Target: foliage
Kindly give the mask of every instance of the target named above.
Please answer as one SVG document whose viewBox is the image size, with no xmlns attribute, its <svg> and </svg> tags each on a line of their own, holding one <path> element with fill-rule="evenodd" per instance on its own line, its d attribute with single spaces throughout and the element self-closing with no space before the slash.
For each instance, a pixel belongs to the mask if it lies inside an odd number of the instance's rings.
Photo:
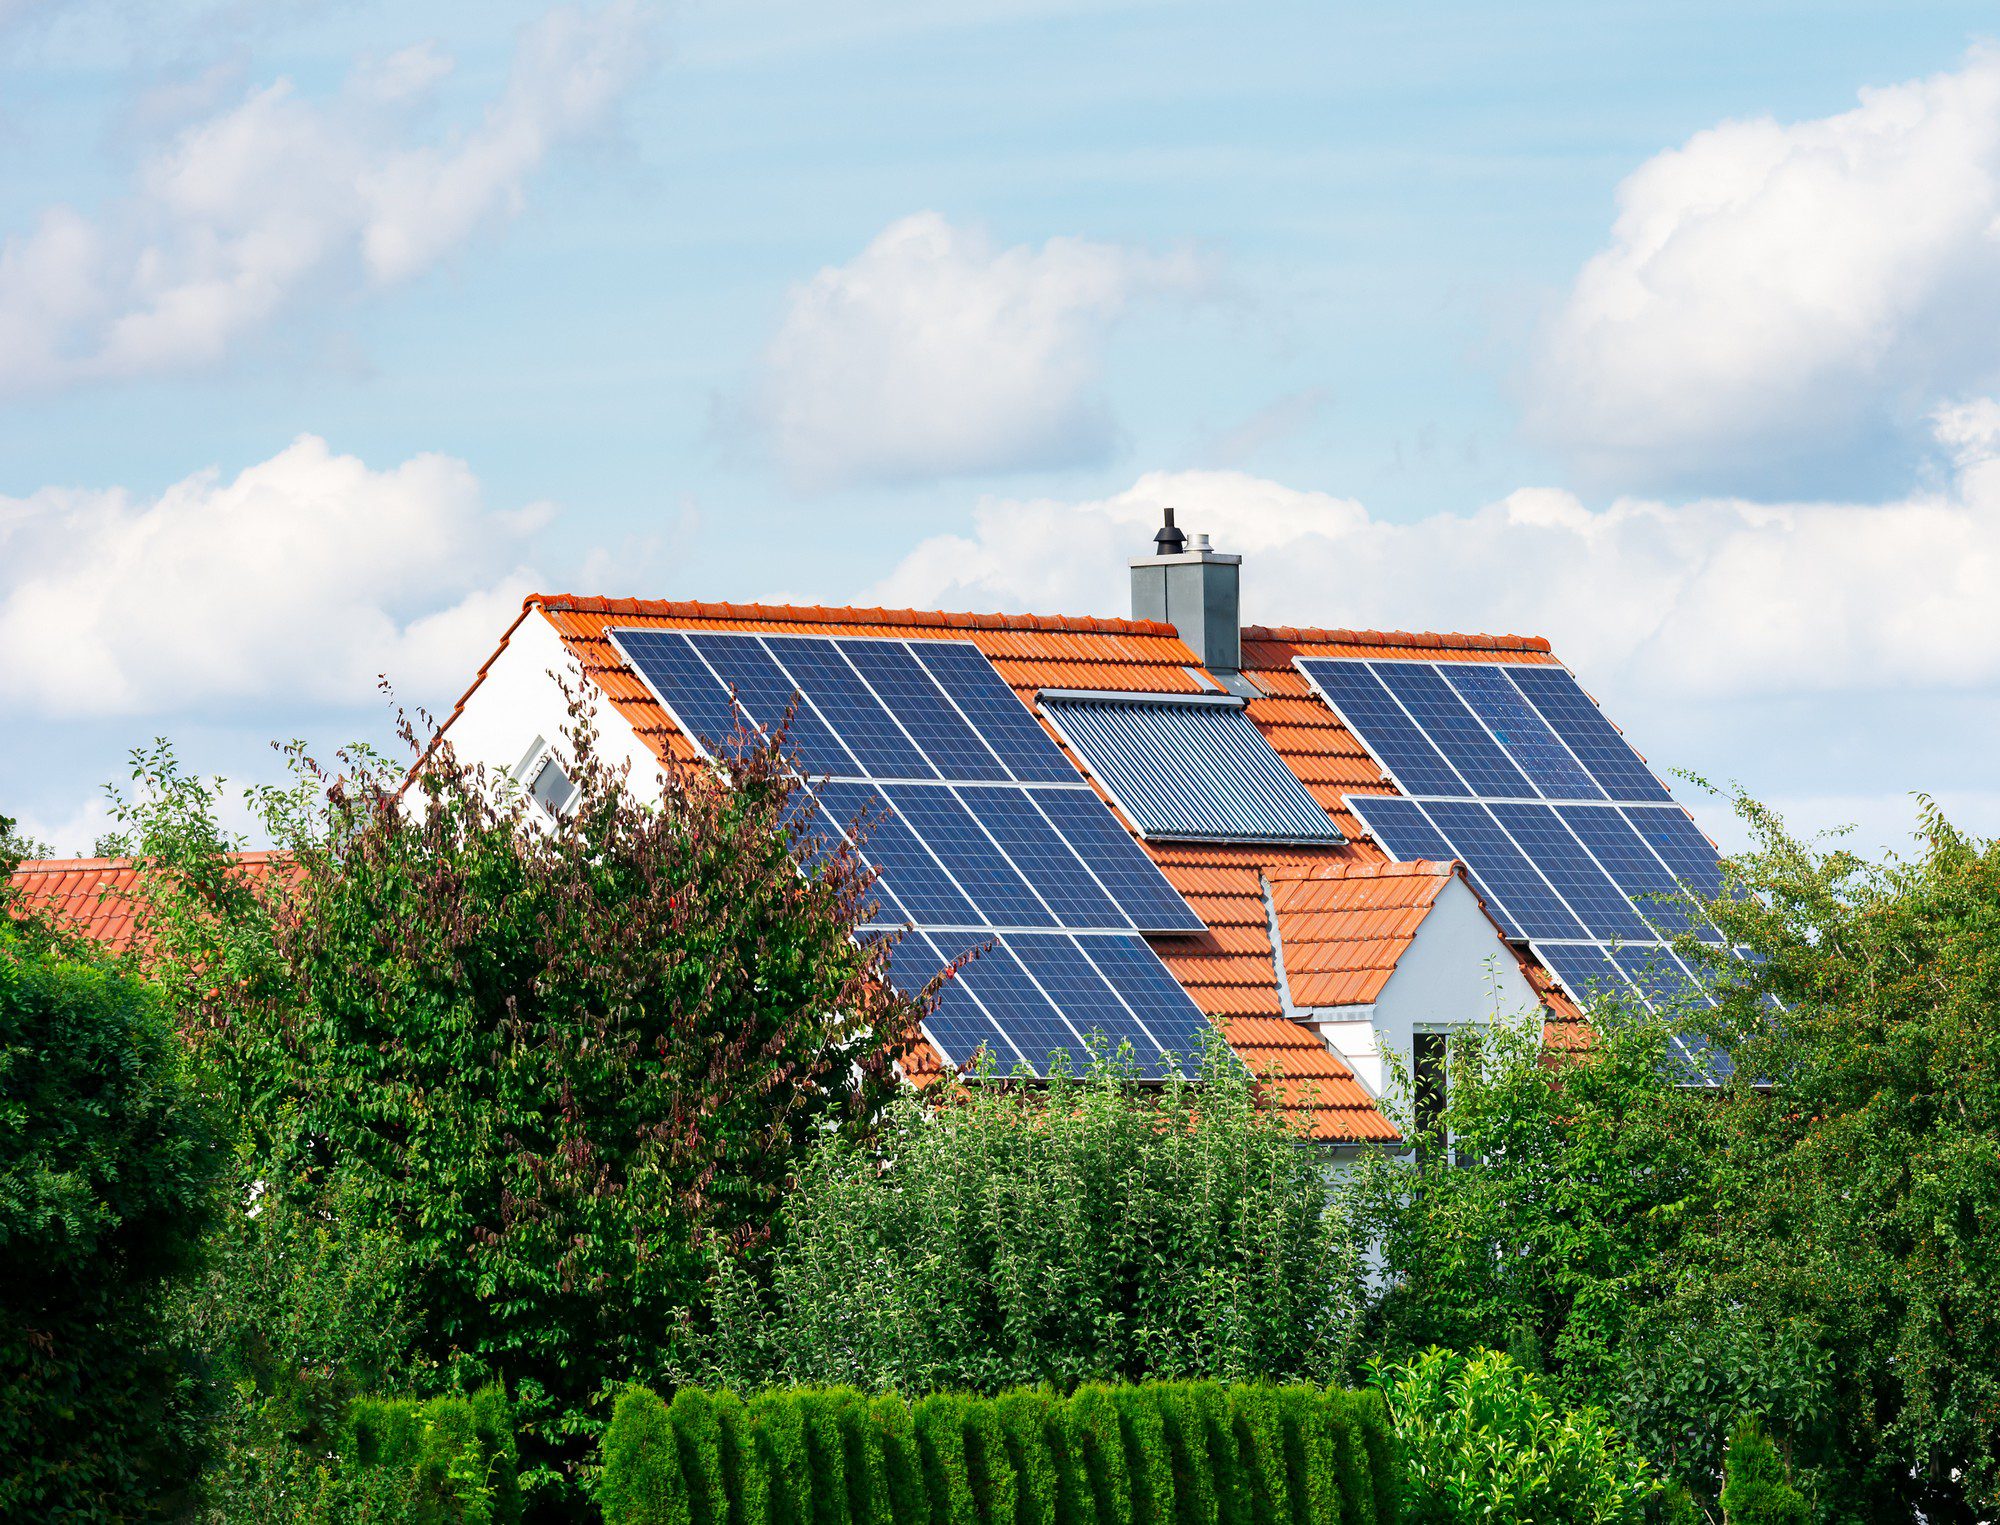
<svg viewBox="0 0 2000 1525">
<path fill-rule="evenodd" d="M 815 1149 L 783 1207 L 770 1294 L 727 1272 L 720 1278 L 713 1365 L 724 1379 L 852 1383 L 865 1389 L 954 1387 L 989 1392 L 1008 1385 L 1100 1379 L 1325 1375 L 1337 1370 L 1352 1334 L 1358 1266 L 1340 1217 L 1328 1209 L 1320 1161 L 1299 1145 L 1296 1119 L 1259 1103 L 1252 1081 L 1216 1038 L 1193 1081 L 1142 1086 L 1115 1056 L 1097 1056 L 1080 1077 L 1059 1073 L 1042 1089 L 983 1080 L 902 1097 L 870 1144 L 831 1137 Z"/>
<path fill-rule="evenodd" d="M 194 1262 L 221 1151 L 211 1119 L 190 1082 L 184 1054 L 153 992 L 121 971 L 34 935 L 0 914 L 0 1289 L 0 1516 L 59 1521 L 124 1520 L 157 1516 L 175 1508 L 196 1466 L 195 1393 L 160 1317 L 164 1290 Z"/>
<path fill-rule="evenodd" d="M 24 860 L 53 857 L 51 846 L 23 832 L 16 819 L 0 814 L 0 884 L 4 884 L 5 879 Z"/>
<path fill-rule="evenodd" d="M 446 1394 L 419 1401 L 406 1398 L 357 1400 L 349 1414 L 343 1458 L 351 1472 L 384 1476 L 406 1486 L 404 1510 L 408 1525 L 520 1525 L 522 1507 L 512 1415 L 503 1390 L 492 1384 L 470 1395 Z"/>
<path fill-rule="evenodd" d="M 1808 1429 L 1756 1404 L 1819 1492 L 1902 1518 L 1968 1519 L 2000 1509 L 2000 1233 L 2000 845 L 1964 837 L 1926 803 L 1918 855 L 1877 864 L 1790 839 L 1775 816 L 1745 804 L 1759 845 L 1737 865 L 1745 893 L 1713 908 L 1724 933 L 1756 954 L 1713 1024 L 1736 1048 L 1740 1075 L 1771 1082 L 1770 1104 L 1732 1108 L 1728 1191 L 1702 1271 L 1705 1296 L 1744 1307 L 1756 1325 L 1790 1332 L 1825 1358 L 1824 1421 Z"/>
<path fill-rule="evenodd" d="M 1560 1411 L 1535 1378 L 1500 1351 L 1465 1356 L 1433 1348 L 1410 1360 L 1378 1369 L 1404 1459 L 1403 1518 L 1413 1525 L 1638 1525 L 1658 1487 L 1645 1461 L 1614 1434 L 1597 1410 Z"/>
<path fill-rule="evenodd" d="M 1282 1525 L 1378 1525 L 1376 1511 L 1346 1512 L 1346 1499 L 1396 1495 L 1402 1487 L 1393 1461 L 1378 1469 L 1367 1446 L 1341 1447 L 1336 1434 L 1343 1417 L 1387 1428 L 1386 1409 L 1347 1403 L 1358 1396 L 1310 1387 L 1150 1383 L 1085 1386 L 1064 1398 L 1047 1388 L 1010 1390 L 995 1397 L 934 1392 L 910 1406 L 892 1392 L 869 1400 L 850 1389 L 781 1388 L 764 1391 L 746 1407 L 724 1391 L 700 1397 L 713 1414 L 748 1414 L 754 1437 L 725 1481 L 729 1448 L 674 1446 L 669 1407 L 649 1390 L 632 1388 L 620 1398 L 606 1437 L 598 1493 L 606 1525 L 647 1525 L 688 1519 L 686 1500 L 719 1492 L 744 1525 L 763 1518 L 760 1506 L 739 1514 L 738 1499 L 772 1499 L 771 1520 L 813 1521 L 817 1525 L 1093 1525 L 1112 1519 L 1199 1524 L 1226 1498 Z M 838 1468 L 816 1450 L 814 1415 L 831 1416 L 844 1448 Z M 1263 1436 L 1265 1462 L 1245 1467 L 1237 1433 Z M 1368 1473 L 1357 1490 L 1341 1472 L 1354 1464 Z"/>
<path fill-rule="evenodd" d="M 1810 1525 L 1813 1516 L 1803 1495 L 1792 1485 L 1775 1447 L 1755 1420 L 1747 1419 L 1740 1423 L 1730 1438 L 1720 1501 L 1727 1525 Z"/>
<path fill-rule="evenodd" d="M 170 1326 L 192 1357 L 208 1398 L 209 1461 L 202 1477 L 200 1519 L 216 1523 L 308 1519 L 336 1511 L 348 1494 L 380 1490 L 379 1479 L 342 1479 L 333 1465 L 354 1400 L 425 1379 L 405 1358 L 412 1336 L 401 1286 L 406 1258 L 398 1239 L 354 1226 L 346 1210 L 353 1187 L 337 1173 L 318 1191 L 290 1182 L 248 1181 L 239 1169 L 222 1180 L 199 1272 L 177 1287 L 169 1303 Z"/>
<path fill-rule="evenodd" d="M 599 757 L 587 707 L 579 701 L 570 743 L 579 798 L 561 821 L 404 729 L 425 760 L 413 779 L 365 753 L 344 754 L 338 778 L 300 757 L 301 788 L 262 799 L 289 866 L 261 889 L 230 868 L 212 789 L 185 777 L 165 751 L 137 759 L 142 804 L 125 807 L 144 846 L 155 972 L 179 999 L 223 1092 L 239 1110 L 258 1174 L 317 1185 L 339 1164 L 347 1224 L 403 1243 L 415 1363 L 461 1385 L 502 1374 L 516 1395 L 530 1494 L 559 1513 L 580 1508 L 579 1473 L 619 1383 L 668 1376 L 700 1314 L 713 1260 L 756 1249 L 807 1140 L 865 1130 L 894 1083 L 891 1059 L 912 1036 L 920 1009 L 881 979 L 888 949 L 852 938 L 868 909 L 870 876 L 849 848 L 820 855 L 802 825 L 798 789 L 775 746 L 743 751 L 719 769 L 668 769 L 657 804 L 642 804 Z"/>
</svg>

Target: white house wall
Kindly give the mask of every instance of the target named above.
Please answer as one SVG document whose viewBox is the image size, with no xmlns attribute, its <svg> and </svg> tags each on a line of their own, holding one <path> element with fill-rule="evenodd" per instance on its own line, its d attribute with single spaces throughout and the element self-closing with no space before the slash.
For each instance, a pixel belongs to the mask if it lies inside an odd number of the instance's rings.
<svg viewBox="0 0 2000 1525">
<path fill-rule="evenodd" d="M 582 683 L 580 670 L 552 625 L 533 611 L 517 627 L 445 733 L 461 762 L 485 764 L 499 773 L 515 768 L 538 735 L 547 741 L 567 770 L 572 758 L 563 734 L 570 723 L 561 686 L 551 674 L 568 675 L 573 687 Z M 594 717 L 602 757 L 613 768 L 630 763 L 630 787 L 640 799 L 657 800 L 663 777 L 657 761 L 622 715 L 600 695 Z"/>
<path fill-rule="evenodd" d="M 1409 1062 L 1415 1032 L 1502 1020 L 1541 1021 L 1540 1000 L 1465 881 L 1455 878 L 1448 882 L 1378 996 L 1374 1012 L 1380 1042 Z"/>
</svg>

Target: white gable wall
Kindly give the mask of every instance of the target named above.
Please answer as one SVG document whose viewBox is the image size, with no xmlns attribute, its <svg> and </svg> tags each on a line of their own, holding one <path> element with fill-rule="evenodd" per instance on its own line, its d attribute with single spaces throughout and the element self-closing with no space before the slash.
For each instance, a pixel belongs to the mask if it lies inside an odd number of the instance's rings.
<svg viewBox="0 0 2000 1525">
<path fill-rule="evenodd" d="M 549 744 L 567 771 L 573 759 L 563 731 L 570 724 L 561 687 L 553 674 L 567 676 L 573 687 L 583 684 L 582 674 L 552 625 L 540 613 L 531 611 L 493 660 L 483 681 L 471 692 L 445 734 L 461 762 L 486 765 L 498 773 L 513 770 L 538 735 Z M 658 800 L 663 775 L 656 759 L 622 715 L 592 687 L 584 689 L 599 700 L 594 716 L 602 758 L 613 768 L 629 763 L 629 786 L 639 799 Z"/>
<path fill-rule="evenodd" d="M 1466 883 L 1455 876 L 1446 883 L 1372 1006 L 1321 1010 L 1308 1014 L 1319 1033 L 1378 1096 L 1389 1075 L 1384 1055 L 1394 1054 L 1407 1074 L 1413 1063 L 1415 1034 L 1504 1021 L 1541 1022 L 1541 1005 L 1532 986 Z"/>
</svg>

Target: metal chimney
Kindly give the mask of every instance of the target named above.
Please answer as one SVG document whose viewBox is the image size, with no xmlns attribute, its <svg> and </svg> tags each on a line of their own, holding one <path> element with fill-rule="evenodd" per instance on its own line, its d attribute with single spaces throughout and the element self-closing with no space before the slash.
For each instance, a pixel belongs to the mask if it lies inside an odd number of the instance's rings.
<svg viewBox="0 0 2000 1525">
<path fill-rule="evenodd" d="M 1195 550 L 1186 550 L 1187 536 L 1176 526 L 1174 509 L 1165 509 L 1163 526 L 1154 537 L 1155 555 L 1130 562 L 1132 617 L 1170 623 L 1211 672 L 1233 674 L 1241 668 L 1240 604 L 1240 556 L 1220 554 L 1208 547 L 1208 535 L 1197 536 Z"/>
</svg>

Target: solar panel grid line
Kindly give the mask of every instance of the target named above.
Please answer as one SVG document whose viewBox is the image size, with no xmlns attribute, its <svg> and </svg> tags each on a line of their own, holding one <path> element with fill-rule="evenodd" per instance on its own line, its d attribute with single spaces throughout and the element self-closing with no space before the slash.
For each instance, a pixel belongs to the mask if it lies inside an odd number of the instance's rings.
<svg viewBox="0 0 2000 1525">
<path fill-rule="evenodd" d="M 1603 798 L 1602 789 L 1499 664 L 1439 664 L 1439 670 L 1494 741 L 1505 750 L 1541 798 Z"/>
<path fill-rule="evenodd" d="M 1116 1005 L 1153 1047 L 1161 1068 L 1167 1046 L 1160 1041 L 1138 1011 L 1120 990 L 1117 982 L 1110 979 L 1090 957 L 1084 946 L 1073 937 L 1062 940 L 1093 974 Z M 1024 967 L 1028 965 L 1031 951 L 1044 958 L 1055 952 L 1062 943 L 1055 939 L 1023 939 L 1020 956 Z M 1112 1028 L 1102 1028 L 1103 1035 L 1108 1039 L 1117 1036 Z"/>
<path fill-rule="evenodd" d="M 699 750 L 705 761 L 719 761 L 716 746 L 742 730 L 742 718 L 725 685 L 721 685 L 710 668 L 679 631 L 637 629 L 609 631 L 615 648 L 647 687 L 678 730 Z M 675 692 L 669 695 L 658 678 L 661 673 L 690 680 L 673 684 Z M 699 684 L 691 681 L 696 671 L 707 681 Z"/>
<path fill-rule="evenodd" d="M 1063 925 L 1052 907 L 956 791 L 948 786 L 934 790 L 910 786 L 890 786 L 885 791 L 892 807 L 900 811 L 943 863 L 943 856 L 935 844 L 960 845 L 961 851 L 953 857 L 960 866 L 955 875 L 988 920 L 997 925 L 1035 925 L 1044 917 L 1048 926 Z M 1040 917 L 994 914 L 998 911 L 1024 910 L 1023 893 L 1039 908 Z M 1013 878 L 1009 880 L 989 863 L 982 863 L 981 839 Z M 977 884 L 967 884 L 967 876 L 976 870 L 982 875 Z M 923 801 L 915 815 L 905 804 Z M 980 892 L 990 875 L 994 882 L 983 896 Z M 974 839 L 967 835 L 966 822 L 978 837 Z"/>
<path fill-rule="evenodd" d="M 931 640 L 911 643 L 912 652 L 990 745 L 996 737 L 1005 743 L 1005 751 L 996 745 L 994 751 L 1022 783 L 1074 782 L 1074 771 L 1031 711 L 1003 681 L 991 661 L 972 642 Z"/>
<path fill-rule="evenodd" d="M 1424 809 L 1422 802 L 1403 796 L 1348 795 L 1344 796 L 1349 809 L 1393 860 L 1404 862 L 1419 861 L 1460 862 L 1490 914 L 1509 938 L 1524 937 L 1521 921 L 1506 903 Z"/>
<path fill-rule="evenodd" d="M 882 703 L 894 714 L 940 777 L 958 781 L 1014 782 L 1012 775 L 909 649 L 909 642 L 875 638 L 843 640 L 843 654 Z"/>
<path fill-rule="evenodd" d="M 1027 789 L 1010 790 L 997 786 L 957 786 L 961 800 L 997 842 L 1004 832 L 1013 845 L 1005 849 L 1017 866 L 1032 852 L 1037 869 L 1030 879 L 1046 898 L 1061 884 L 1069 885 L 1063 899 L 1070 912 L 1062 915 L 1062 925 L 1073 930 L 1081 920 L 1100 922 L 1106 929 L 1137 930 L 1136 924 L 1097 874 L 1088 859 L 1076 851 L 1035 803 L 1035 792 Z M 1094 900 L 1073 877 L 1079 872 L 1102 900 Z"/>
<path fill-rule="evenodd" d="M 923 657 L 920 647 L 928 643 L 905 641 L 902 644 L 918 667 L 930 681 L 937 693 L 990 754 L 1002 770 L 1003 779 L 1010 782 L 1019 781 L 1018 777 L 1002 755 L 999 748 L 972 719 L 958 700 Z M 992 670 L 990 661 L 986 664 L 990 674 L 997 680 L 997 670 Z M 1018 700 L 1013 700 L 1010 691 L 1009 698 L 1019 709 Z"/>
<path fill-rule="evenodd" d="M 1520 664 L 1508 676 L 1611 799 L 1619 801 L 1668 802 L 1672 795 L 1571 674 L 1560 665 Z"/>
<path fill-rule="evenodd" d="M 1526 938 L 1588 937 L 1585 925 L 1574 909 L 1481 801 L 1430 801 L 1423 808 L 1462 860 L 1479 866 L 1481 878 L 1503 898 Z"/>
<path fill-rule="evenodd" d="M 1353 659 L 1314 659 L 1294 658 L 1295 665 L 1318 697 L 1334 713 L 1388 781 L 1408 796 L 1470 796 L 1464 781 L 1364 661 Z M 1385 748 L 1393 746 L 1398 756 L 1393 760 Z"/>
<path fill-rule="evenodd" d="M 1023 1062 L 1038 1075 L 1046 1075 L 1051 1056 L 1060 1049 L 1081 1054 L 1086 1047 L 1084 1037 L 1015 954 L 1007 939 L 999 939 L 964 967 L 969 989 L 1001 1027 Z"/>
<path fill-rule="evenodd" d="M 791 680 L 758 637 L 744 633 L 703 631 L 689 634 L 687 641 L 753 726 L 769 739 L 785 726 L 785 745 L 805 763 L 804 772 L 822 777 L 849 771 L 840 764 L 844 762 L 860 773 L 860 763 Z"/>
<path fill-rule="evenodd" d="M 1065 743 L 1103 789 L 1113 807 L 1134 829 L 1140 829 L 1150 803 L 1141 796 L 1136 796 L 1123 780 L 1107 776 L 1107 770 L 1091 764 L 1093 754 L 1102 750 L 1087 711 L 1066 709 L 1058 714 L 1045 702 L 1043 708 Z"/>
<path fill-rule="evenodd" d="M 925 1024 L 926 1035 L 950 1065 L 961 1066 L 970 1064 L 982 1046 L 1006 1045 L 1020 1064 L 1029 1064 L 1025 1052 L 1020 1049 L 994 1014 L 964 978 L 970 963 L 953 972 L 940 992 L 938 1004 Z M 920 934 L 935 970 L 942 971 L 980 943 L 958 939 L 945 943 Z M 955 1049 L 961 1057 L 952 1058 Z"/>
<path fill-rule="evenodd" d="M 889 881 L 891 889 L 917 926 L 986 925 L 984 914 L 958 878 L 916 830 L 894 813 L 893 803 L 872 783 L 833 781 L 821 784 L 820 797 L 848 823 L 849 835 L 859 841 L 862 856 Z M 872 815 L 865 837 L 852 831 L 853 822 Z"/>
<path fill-rule="evenodd" d="M 1542 794 L 1497 736 L 1444 675 L 1439 663 L 1413 662 L 1371 662 L 1368 667 L 1477 798 L 1516 798 L 1539 798 Z"/>
<path fill-rule="evenodd" d="M 1163 1055 L 1171 1046 L 1159 1037 L 1156 1028 L 1167 1030 L 1167 1022 L 1178 1022 L 1181 1031 L 1169 1035 L 1188 1038 L 1191 1049 L 1209 1029 L 1208 1019 L 1152 949 L 1140 939 L 1101 939 L 1089 944 L 1078 941 L 1077 946 L 1131 1013 L 1135 1024 Z M 1150 1021 L 1131 997 L 1145 993 L 1142 987 L 1149 989 L 1159 1004 L 1146 1007 L 1154 1014 Z M 1187 1057 L 1187 1051 L 1173 1050 L 1183 1058 Z"/>
<path fill-rule="evenodd" d="M 1488 809 L 1591 934 L 1600 939 L 1650 937 L 1653 933 L 1624 892 L 1551 806 L 1501 802 L 1490 802 Z M 1561 871 L 1560 881 L 1552 870 Z"/>
<path fill-rule="evenodd" d="M 1033 790 L 1027 796 L 1077 855 L 1089 862 L 1097 878 L 1140 931 L 1166 934 L 1203 932 L 1207 928 L 1120 823 L 1093 794 L 1087 798 L 1068 791 Z"/>
<path fill-rule="evenodd" d="M 801 637 L 790 641 L 766 642 L 778 662 L 847 745 L 865 776 L 885 779 L 938 777 L 937 771 L 892 710 L 882 703 L 834 640 Z"/>
</svg>

